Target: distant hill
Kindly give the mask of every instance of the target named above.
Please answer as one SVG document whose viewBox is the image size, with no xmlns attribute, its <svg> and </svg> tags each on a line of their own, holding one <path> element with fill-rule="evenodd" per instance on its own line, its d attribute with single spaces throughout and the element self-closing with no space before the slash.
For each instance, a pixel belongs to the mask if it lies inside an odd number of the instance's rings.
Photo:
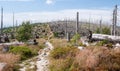
<svg viewBox="0 0 120 71">
<path fill-rule="evenodd" d="M 74 21 L 52 21 L 54 22 L 39 23 L 35 23 L 31 24 L 33 27 L 33 34 L 34 38 L 36 34 L 37 35 L 40 37 L 48 37 L 49 36 L 51 32 L 56 33 L 58 33 L 60 37 L 66 37 L 66 32 L 70 33 L 71 37 L 75 34 L 76 26 L 76 22 Z M 79 22 L 79 32 L 81 36 L 89 35 L 88 34 L 88 30 L 91 30 L 94 34 L 99 27 L 100 29 L 100 24 L 99 23 L 95 23 L 83 22 Z M 9 28 L 4 28 L 3 31 L 4 33 L 8 33 L 9 34 L 13 32 L 13 27 L 7 27 Z M 107 27 L 107 28 L 111 29 L 111 26 L 104 23 L 102 23 L 101 26 L 103 28 Z M 120 35 L 120 30 L 119 32 L 120 28 L 120 27 L 117 27 L 117 34 Z M 20 27 L 18 26 L 17 26 L 16 30 Z M 67 26 L 67 30 L 66 28 Z"/>
<path fill-rule="evenodd" d="M 50 25 L 51 30 L 55 33 L 56 32 L 61 33 L 63 37 L 65 36 L 65 32 L 68 31 L 66 32 L 71 33 L 71 37 L 74 33 L 75 35 L 76 26 L 76 22 L 74 21 L 53 21 L 55 22 L 51 22 L 47 23 Z M 88 33 L 88 30 L 91 30 L 93 33 L 96 32 L 97 29 L 100 28 L 100 25 L 97 23 L 81 22 L 79 22 L 79 33 L 84 36 L 85 35 L 89 34 Z M 110 25 L 102 24 L 101 27 L 104 28 L 106 28 L 104 27 L 110 28 Z M 67 30 L 66 28 L 67 25 Z M 90 28 L 89 26 L 90 24 Z"/>
</svg>

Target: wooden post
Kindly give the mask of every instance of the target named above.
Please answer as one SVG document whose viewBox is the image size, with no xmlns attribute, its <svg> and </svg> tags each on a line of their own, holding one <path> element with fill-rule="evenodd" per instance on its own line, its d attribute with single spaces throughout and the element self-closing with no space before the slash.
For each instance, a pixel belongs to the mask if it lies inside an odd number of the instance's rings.
<svg viewBox="0 0 120 71">
<path fill-rule="evenodd" d="M 67 19 L 65 22 L 65 37 L 67 37 Z"/>
<path fill-rule="evenodd" d="M 116 4 L 114 11 L 113 9 L 113 17 L 112 26 L 113 24 L 112 29 L 112 35 L 116 36 L 114 35 L 116 35 L 116 31 L 117 19 L 117 9 L 118 9 Z"/>
<path fill-rule="evenodd" d="M 15 31 L 15 39 L 17 35 L 18 26 L 18 23 L 16 19 Z"/>
<path fill-rule="evenodd" d="M 1 35 L 3 35 L 3 7 L 1 7 Z"/>
<path fill-rule="evenodd" d="M 79 12 L 77 12 L 77 16 L 76 25 L 76 34 L 78 34 L 78 30 L 79 22 Z"/>
<path fill-rule="evenodd" d="M 100 34 L 102 34 L 102 18 L 100 21 Z"/>
<path fill-rule="evenodd" d="M 15 29 L 14 26 L 14 11 L 13 13 L 13 34 Z"/>
<path fill-rule="evenodd" d="M 89 18 L 89 22 L 88 25 L 89 23 L 88 29 L 91 30 L 90 26 L 91 22 L 90 24 L 91 20 L 91 14 Z"/>
<path fill-rule="evenodd" d="M 18 23 L 16 19 L 16 25 L 15 29 L 16 27 L 15 31 L 17 32 L 17 29 Z"/>
<path fill-rule="evenodd" d="M 70 33 L 67 32 L 67 41 L 70 42 Z"/>
</svg>

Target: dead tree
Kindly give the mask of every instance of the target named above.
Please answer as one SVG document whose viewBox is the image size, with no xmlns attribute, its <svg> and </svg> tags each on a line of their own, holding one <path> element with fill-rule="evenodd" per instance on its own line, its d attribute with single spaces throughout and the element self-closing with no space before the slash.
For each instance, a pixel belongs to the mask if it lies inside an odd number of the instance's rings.
<svg viewBox="0 0 120 71">
<path fill-rule="evenodd" d="M 65 35 L 67 38 L 67 23 L 68 23 L 66 19 L 65 24 Z"/>
<path fill-rule="evenodd" d="M 68 30 L 68 20 L 66 20 L 65 23 L 65 36 L 68 42 L 70 41 L 70 32 Z"/>
<path fill-rule="evenodd" d="M 114 11 L 113 9 L 113 15 L 112 28 L 112 33 L 111 34 L 115 36 L 116 35 L 116 31 L 117 19 L 117 10 L 118 8 L 116 4 Z"/>
<path fill-rule="evenodd" d="M 88 25 L 89 23 L 88 29 L 91 30 L 90 26 L 91 28 L 90 23 L 91 16 L 90 15 L 89 20 Z"/>
<path fill-rule="evenodd" d="M 1 7 L 1 35 L 3 35 L 3 7 Z"/>
<path fill-rule="evenodd" d="M 14 28 L 14 11 L 13 14 L 13 33 L 15 29 Z"/>
<path fill-rule="evenodd" d="M 15 29 L 14 18 L 14 11 L 13 14 L 13 29 L 11 30 L 13 30 L 11 34 L 11 38 L 14 39 L 15 39 Z"/>
<path fill-rule="evenodd" d="M 76 24 L 76 34 L 78 34 L 78 30 L 79 22 L 79 12 L 77 12 Z"/>
<path fill-rule="evenodd" d="M 102 33 L 102 18 L 100 21 L 100 33 Z"/>
<path fill-rule="evenodd" d="M 16 21 L 15 32 L 17 32 L 17 28 L 18 24 L 17 19 Z"/>
</svg>

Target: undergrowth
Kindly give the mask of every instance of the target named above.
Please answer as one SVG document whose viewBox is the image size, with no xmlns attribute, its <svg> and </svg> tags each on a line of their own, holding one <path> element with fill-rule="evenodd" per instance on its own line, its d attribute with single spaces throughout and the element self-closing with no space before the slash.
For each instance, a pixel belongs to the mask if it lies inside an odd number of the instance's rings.
<svg viewBox="0 0 120 71">
<path fill-rule="evenodd" d="M 50 65 L 49 67 L 50 71 L 119 71 L 120 69 L 120 48 L 114 49 L 109 49 L 108 47 L 102 46 L 90 46 L 86 47 L 86 49 L 80 50 L 76 49 L 78 48 L 72 47 L 58 47 L 52 50 L 50 54 Z"/>
<path fill-rule="evenodd" d="M 27 47 L 23 46 L 11 46 L 10 49 L 9 53 L 10 52 L 15 54 L 19 54 L 21 56 L 21 60 L 25 60 L 37 54 L 38 53 L 34 51 Z"/>
</svg>

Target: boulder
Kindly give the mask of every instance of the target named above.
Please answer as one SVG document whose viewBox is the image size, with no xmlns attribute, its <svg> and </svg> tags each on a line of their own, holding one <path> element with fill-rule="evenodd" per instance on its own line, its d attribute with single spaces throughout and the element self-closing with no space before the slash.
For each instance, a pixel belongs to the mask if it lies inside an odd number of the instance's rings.
<svg viewBox="0 0 120 71">
<path fill-rule="evenodd" d="M 4 52 L 8 52 L 9 50 L 9 46 L 8 45 L 4 45 L 3 49 L 1 50 Z"/>
<path fill-rule="evenodd" d="M 85 47 L 79 46 L 78 49 L 83 50 L 84 48 Z"/>
<path fill-rule="evenodd" d="M 120 48 L 120 44 L 118 43 L 116 43 L 115 48 L 115 49 Z"/>
<path fill-rule="evenodd" d="M 8 71 L 8 68 L 7 63 L 0 63 L 0 71 Z"/>
</svg>

